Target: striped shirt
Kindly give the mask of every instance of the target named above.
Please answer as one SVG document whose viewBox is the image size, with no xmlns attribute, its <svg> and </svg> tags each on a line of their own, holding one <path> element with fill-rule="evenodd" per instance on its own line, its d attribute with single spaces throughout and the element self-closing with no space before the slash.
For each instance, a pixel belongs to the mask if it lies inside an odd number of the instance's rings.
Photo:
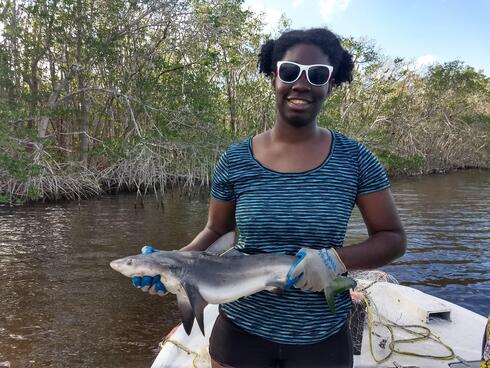
<svg viewBox="0 0 490 368">
<path fill-rule="evenodd" d="M 237 248 L 248 253 L 262 252 L 295 255 L 301 247 L 320 248 L 342 247 L 349 219 L 358 196 L 386 189 L 390 187 L 385 171 L 379 162 L 365 146 L 333 130 L 330 152 L 322 164 L 313 169 L 298 173 L 282 173 L 266 168 L 253 157 L 251 137 L 229 147 L 219 159 L 213 175 L 211 193 L 212 197 L 219 200 L 236 202 L 236 221 L 239 233 Z M 348 291 L 335 297 L 336 313 L 332 314 L 329 310 L 323 292 L 308 292 L 292 288 L 279 295 L 265 291 L 222 305 L 222 312 L 239 326 L 248 332 L 278 343 L 289 344 L 311 344 L 323 340 L 339 331 L 346 320 L 351 309 L 351 299 Z"/>
</svg>

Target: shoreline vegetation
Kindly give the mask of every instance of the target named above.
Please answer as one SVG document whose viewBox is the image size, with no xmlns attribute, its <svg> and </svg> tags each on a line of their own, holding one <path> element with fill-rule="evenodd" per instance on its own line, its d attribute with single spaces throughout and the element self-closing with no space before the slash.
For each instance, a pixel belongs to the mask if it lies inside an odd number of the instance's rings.
<svg viewBox="0 0 490 368">
<path fill-rule="evenodd" d="M 170 186 L 185 190 L 208 185 L 218 155 L 231 143 L 270 128 L 274 121 L 274 98 L 269 80 L 257 74 L 256 59 L 260 46 L 270 35 L 263 32 L 263 22 L 254 14 L 241 8 L 241 0 L 144 0 L 107 2 L 98 0 L 54 1 L 0 0 L 0 203 L 13 204 L 41 200 L 77 200 L 120 191 L 162 194 Z M 382 162 L 390 176 L 427 174 L 465 168 L 490 168 L 489 136 L 490 128 L 490 77 L 457 60 L 420 69 L 408 60 L 383 55 L 372 41 L 343 37 L 344 46 L 352 52 L 356 66 L 352 83 L 335 90 L 319 117 L 319 125 L 337 130 L 366 144 Z M 282 18 L 277 33 L 289 28 L 289 20 Z"/>
</svg>

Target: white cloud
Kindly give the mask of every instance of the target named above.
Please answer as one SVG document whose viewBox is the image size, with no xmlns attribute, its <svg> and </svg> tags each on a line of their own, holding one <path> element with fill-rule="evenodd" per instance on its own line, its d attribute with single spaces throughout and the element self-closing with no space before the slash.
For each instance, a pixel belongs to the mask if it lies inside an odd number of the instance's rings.
<svg viewBox="0 0 490 368">
<path fill-rule="evenodd" d="M 437 62 L 437 58 L 432 55 L 428 54 L 429 55 L 425 55 L 418 57 L 415 61 L 415 65 L 417 69 L 421 69 L 425 67 L 433 64 Z"/>
<path fill-rule="evenodd" d="M 346 10 L 349 5 L 350 1 L 351 0 L 319 0 L 318 3 L 320 9 L 320 13 L 323 19 L 326 20 L 330 20 L 332 15 L 335 13 L 342 12 Z"/>
<path fill-rule="evenodd" d="M 433 65 L 438 64 L 438 61 L 436 57 L 432 55 L 428 54 L 419 57 L 415 59 L 409 60 L 407 64 L 403 67 L 406 69 L 422 75 L 426 73 L 429 67 Z"/>
<path fill-rule="evenodd" d="M 246 0 L 242 6 L 243 9 L 247 9 L 261 16 L 261 18 L 264 23 L 264 31 L 268 33 L 273 31 L 277 26 L 281 16 L 281 13 L 277 10 L 273 8 L 268 8 L 263 5 L 262 1 L 258 0 Z"/>
<path fill-rule="evenodd" d="M 302 6 L 304 2 L 304 0 L 293 0 L 292 2 L 292 6 L 295 10 L 296 9 Z"/>
</svg>

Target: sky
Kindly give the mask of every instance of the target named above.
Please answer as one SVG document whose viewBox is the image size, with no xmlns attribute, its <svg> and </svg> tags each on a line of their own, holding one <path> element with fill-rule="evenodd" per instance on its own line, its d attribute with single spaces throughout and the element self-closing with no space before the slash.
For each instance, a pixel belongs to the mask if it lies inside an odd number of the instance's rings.
<svg viewBox="0 0 490 368">
<path fill-rule="evenodd" d="M 335 33 L 347 37 L 363 38 L 373 41 L 380 51 L 385 55 L 393 57 L 402 57 L 420 67 L 432 64 L 459 60 L 490 77 L 490 0 L 245 0 L 243 7 L 262 14 L 262 18 L 266 23 L 266 31 L 274 33 L 277 28 L 278 21 L 282 14 L 291 20 L 291 29 L 299 29 L 326 26 Z"/>
</svg>

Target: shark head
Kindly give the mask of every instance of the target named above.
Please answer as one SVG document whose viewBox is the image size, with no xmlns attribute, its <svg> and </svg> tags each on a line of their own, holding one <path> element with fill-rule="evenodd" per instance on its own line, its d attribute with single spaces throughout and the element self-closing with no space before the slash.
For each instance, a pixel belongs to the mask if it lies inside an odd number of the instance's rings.
<svg viewBox="0 0 490 368">
<path fill-rule="evenodd" d="M 170 263 L 166 263 L 158 262 L 148 255 L 134 255 L 112 261 L 110 264 L 111 268 L 119 272 L 125 276 L 129 277 L 140 276 L 152 276 L 161 275 L 169 272 L 171 265 Z"/>
<path fill-rule="evenodd" d="M 125 276 L 130 277 L 136 276 L 140 276 L 138 269 L 141 269 L 140 265 L 141 261 L 140 261 L 134 256 L 130 256 L 112 261 L 110 263 L 111 268 L 119 272 Z"/>
<path fill-rule="evenodd" d="M 140 254 L 114 260 L 110 264 L 111 268 L 127 277 L 141 276 L 160 276 L 161 281 L 169 292 L 174 293 L 178 292 L 181 288 L 181 272 L 186 270 L 182 262 L 182 252 L 174 251 L 161 251 L 149 254 Z"/>
</svg>

